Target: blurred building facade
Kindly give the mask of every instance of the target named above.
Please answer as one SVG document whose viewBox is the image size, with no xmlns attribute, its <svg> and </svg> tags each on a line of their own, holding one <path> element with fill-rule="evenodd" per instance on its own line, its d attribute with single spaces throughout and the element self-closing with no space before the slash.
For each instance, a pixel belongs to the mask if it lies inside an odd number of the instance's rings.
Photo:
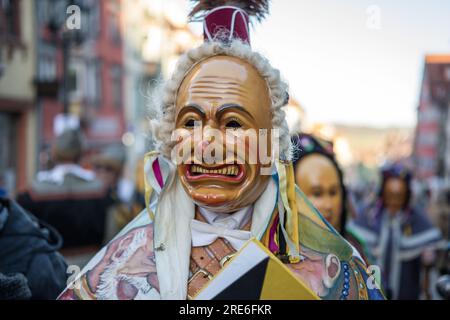
<svg viewBox="0 0 450 320">
<path fill-rule="evenodd" d="M 33 1 L 13 0 L 2 0 L 0 4 L 0 188 L 4 192 L 11 193 L 17 188 L 23 187 L 34 173 L 34 162 L 36 140 L 34 139 L 36 132 L 36 115 L 34 107 L 34 99 L 35 93 L 33 83 L 36 61 L 36 49 L 34 39 L 34 5 Z"/>
<path fill-rule="evenodd" d="M 37 67 L 36 82 L 37 90 L 36 102 L 40 120 L 40 151 L 45 153 L 54 138 L 54 120 L 57 115 L 63 113 L 63 95 L 67 93 L 68 105 L 68 113 L 78 116 L 89 145 L 89 149 L 98 149 L 106 144 L 120 143 L 121 137 L 125 130 L 123 82 L 123 44 L 120 18 L 121 0 L 100 1 L 86 0 L 75 2 L 83 7 L 80 32 L 70 42 L 67 56 L 63 57 L 63 36 L 71 36 L 72 31 L 63 31 L 65 20 L 67 16 L 66 9 L 71 2 L 64 0 L 43 0 L 34 2 L 36 15 Z M 67 76 L 67 92 L 64 92 L 63 82 L 64 70 L 64 59 L 68 59 Z"/>
<path fill-rule="evenodd" d="M 0 189 L 6 189 L 11 195 L 27 186 L 37 171 L 50 167 L 50 147 L 55 137 L 55 118 L 65 112 L 79 119 L 81 128 L 85 134 L 88 148 L 87 160 L 106 145 L 121 144 L 127 147 L 129 170 L 133 175 L 136 163 L 150 147 L 148 123 L 152 101 L 150 97 L 155 87 L 170 75 L 180 54 L 200 42 L 202 38 L 189 29 L 186 21 L 187 3 L 183 0 L 12 0 L 1 0 L 0 8 Z M 67 9 L 75 3 L 81 10 L 79 30 L 68 30 L 66 22 L 70 14 Z M 68 42 L 66 54 L 64 49 Z"/>
<path fill-rule="evenodd" d="M 422 82 L 420 92 L 419 105 L 417 109 L 417 125 L 415 133 L 414 150 L 414 160 L 415 170 L 419 178 L 424 180 L 437 179 L 440 184 L 443 183 L 450 186 L 450 116 L 449 112 L 450 106 L 450 55 L 427 55 L 425 59 Z"/>
</svg>

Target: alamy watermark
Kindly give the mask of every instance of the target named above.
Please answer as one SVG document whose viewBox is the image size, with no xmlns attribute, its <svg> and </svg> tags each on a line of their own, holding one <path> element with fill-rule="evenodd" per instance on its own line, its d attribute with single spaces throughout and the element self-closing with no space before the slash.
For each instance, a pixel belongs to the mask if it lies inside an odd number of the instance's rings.
<svg viewBox="0 0 450 320">
<path fill-rule="evenodd" d="M 81 10 L 79 6 L 75 5 L 71 5 L 67 7 L 66 12 L 67 17 L 66 18 L 66 28 L 69 30 L 80 30 L 81 28 Z"/>
<path fill-rule="evenodd" d="M 79 276 L 81 272 L 81 268 L 77 265 L 69 265 L 67 268 L 66 273 L 69 275 L 66 282 L 67 288 L 73 290 L 75 289 L 78 290 L 81 288 L 81 280 Z"/>
<path fill-rule="evenodd" d="M 182 128 L 178 128 L 174 130 L 171 136 L 171 140 L 175 145 L 171 153 L 171 159 L 176 165 L 185 164 L 210 165 L 253 164 L 261 164 L 260 174 L 265 175 L 271 175 L 271 165 L 274 159 L 279 158 L 279 129 L 226 129 L 225 132 L 221 130 L 207 126 L 203 127 L 200 121 L 196 121 L 192 129 Z"/>
</svg>

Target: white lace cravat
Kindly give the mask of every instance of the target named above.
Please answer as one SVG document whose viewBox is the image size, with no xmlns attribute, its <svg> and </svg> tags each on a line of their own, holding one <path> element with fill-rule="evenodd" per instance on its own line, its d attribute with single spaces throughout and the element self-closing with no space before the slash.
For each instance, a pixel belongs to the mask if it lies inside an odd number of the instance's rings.
<svg viewBox="0 0 450 320">
<path fill-rule="evenodd" d="M 250 239 L 251 235 L 250 231 L 241 230 L 250 219 L 253 209 L 252 205 L 238 211 L 232 214 L 216 213 L 203 208 L 199 207 L 200 212 L 207 222 L 203 222 L 196 220 L 191 221 L 192 247 L 206 246 L 210 244 L 220 237 L 225 239 L 232 245 L 235 250 L 239 250 L 246 241 Z"/>
</svg>

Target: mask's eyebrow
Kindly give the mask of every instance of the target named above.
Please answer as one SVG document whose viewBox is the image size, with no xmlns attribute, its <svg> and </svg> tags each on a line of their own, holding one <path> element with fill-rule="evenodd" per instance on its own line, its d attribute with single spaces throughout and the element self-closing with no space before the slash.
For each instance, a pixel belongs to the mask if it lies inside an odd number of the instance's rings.
<svg viewBox="0 0 450 320">
<path fill-rule="evenodd" d="M 254 120 L 254 119 L 253 115 L 249 113 L 249 111 L 244 108 L 244 107 L 237 104 L 232 103 L 228 103 L 221 106 L 217 108 L 216 117 L 219 118 L 220 118 L 223 113 L 230 110 L 231 108 L 231 111 L 237 111 L 242 112 L 246 114 L 252 119 Z"/>
<path fill-rule="evenodd" d="M 202 107 L 197 104 L 193 103 L 189 104 L 188 104 L 181 108 L 176 116 L 176 119 L 181 115 L 190 111 L 196 112 L 196 113 L 200 114 L 202 118 L 204 118 L 206 117 L 206 113 Z"/>
</svg>

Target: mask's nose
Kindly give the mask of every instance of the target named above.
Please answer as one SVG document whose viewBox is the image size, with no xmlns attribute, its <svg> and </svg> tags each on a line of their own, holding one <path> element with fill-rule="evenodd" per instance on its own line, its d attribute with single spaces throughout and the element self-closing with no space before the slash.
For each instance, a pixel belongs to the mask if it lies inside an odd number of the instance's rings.
<svg viewBox="0 0 450 320">
<path fill-rule="evenodd" d="M 197 142 L 195 150 L 195 158 L 197 162 L 210 164 L 215 163 L 219 163 L 223 162 L 223 150 L 219 149 L 223 147 L 221 141 L 221 132 L 209 126 L 206 126 L 203 131 L 202 138 Z"/>
</svg>

